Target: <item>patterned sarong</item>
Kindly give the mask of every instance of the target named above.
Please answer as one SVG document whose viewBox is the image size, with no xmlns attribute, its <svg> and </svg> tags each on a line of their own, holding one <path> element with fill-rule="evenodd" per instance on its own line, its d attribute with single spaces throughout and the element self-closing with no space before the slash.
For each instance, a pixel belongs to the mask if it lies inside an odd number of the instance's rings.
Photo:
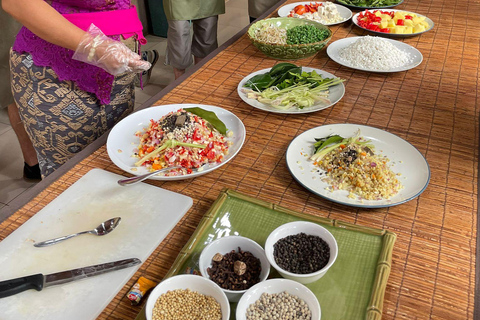
<svg viewBox="0 0 480 320">
<path fill-rule="evenodd" d="M 10 64 L 12 91 L 16 103 L 19 108 L 20 116 L 37 153 L 41 171 L 43 177 L 47 176 L 85 147 L 111 128 L 121 119 L 133 111 L 135 91 L 134 86 L 135 73 L 125 73 L 116 77 L 111 94 L 111 102 L 107 105 L 101 105 L 95 94 L 82 91 L 71 81 L 60 81 L 54 71 L 48 67 L 41 67 L 34 65 L 30 54 L 20 54 L 12 50 L 10 56 Z"/>
</svg>

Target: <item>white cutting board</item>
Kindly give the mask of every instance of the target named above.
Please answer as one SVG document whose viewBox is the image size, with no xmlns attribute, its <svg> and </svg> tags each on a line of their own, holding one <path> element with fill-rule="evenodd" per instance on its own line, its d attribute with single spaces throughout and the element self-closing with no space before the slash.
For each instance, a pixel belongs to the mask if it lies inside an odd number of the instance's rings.
<svg viewBox="0 0 480 320">
<path fill-rule="evenodd" d="M 189 197 L 143 183 L 125 187 L 119 186 L 116 181 L 124 177 L 99 169 L 94 168 L 0 243 L 0 281 L 23 276 L 40 273 L 45 274 L 128 258 L 139 258 L 143 263 L 190 208 L 194 201 Z M 41 291 L 29 290 L 16 295 L 0 299 L 0 320 L 66 320 L 84 320 L 95 319 L 123 287 L 141 265 L 61 285 L 46 288 Z M 36 248 L 32 243 L 95 228 L 103 221 L 116 216 L 122 217 L 120 225 L 107 236 L 82 235 L 48 247 Z"/>
</svg>

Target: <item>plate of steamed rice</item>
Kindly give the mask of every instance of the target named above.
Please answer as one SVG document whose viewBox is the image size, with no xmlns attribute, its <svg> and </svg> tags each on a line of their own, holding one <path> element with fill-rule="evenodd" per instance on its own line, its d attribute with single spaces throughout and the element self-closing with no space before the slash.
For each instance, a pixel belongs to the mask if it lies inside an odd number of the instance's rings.
<svg viewBox="0 0 480 320">
<path fill-rule="evenodd" d="M 351 37 L 338 40 L 330 44 L 327 48 L 327 55 L 333 60 L 339 64 L 350 68 L 363 71 L 385 73 L 406 71 L 416 67 L 423 61 L 423 57 L 420 51 L 406 43 L 386 38 L 371 36 L 362 36 L 360 37 Z"/>
</svg>

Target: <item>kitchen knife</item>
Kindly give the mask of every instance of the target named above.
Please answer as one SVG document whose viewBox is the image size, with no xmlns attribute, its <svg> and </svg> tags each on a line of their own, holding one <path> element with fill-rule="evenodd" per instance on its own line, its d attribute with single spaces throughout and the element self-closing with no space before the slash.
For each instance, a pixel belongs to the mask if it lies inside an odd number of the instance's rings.
<svg viewBox="0 0 480 320">
<path fill-rule="evenodd" d="M 140 264 L 140 260 L 136 258 L 132 258 L 101 264 L 100 264 L 46 275 L 38 274 L 2 281 L 0 281 L 0 298 L 7 297 L 30 289 L 34 289 L 40 291 L 44 288 L 54 285 L 62 284 L 102 274 L 109 272 L 126 268 Z"/>
</svg>

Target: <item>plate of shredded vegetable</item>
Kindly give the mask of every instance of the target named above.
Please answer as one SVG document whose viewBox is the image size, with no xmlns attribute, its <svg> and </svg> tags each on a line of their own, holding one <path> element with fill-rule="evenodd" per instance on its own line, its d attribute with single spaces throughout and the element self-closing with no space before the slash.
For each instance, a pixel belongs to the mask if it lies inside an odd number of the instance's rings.
<svg viewBox="0 0 480 320">
<path fill-rule="evenodd" d="M 277 113 L 286 113 L 290 114 L 315 112 L 332 106 L 341 100 L 345 92 L 344 80 L 336 77 L 332 74 L 319 69 L 298 66 L 290 63 L 279 63 L 273 67 L 257 71 L 245 77 L 238 85 L 237 91 L 242 100 L 254 107 L 265 111 Z"/>
<path fill-rule="evenodd" d="M 404 0 L 337 0 L 335 1 L 342 5 L 353 10 L 369 9 L 373 9 L 390 8 L 395 7 L 403 3 Z"/>
<path fill-rule="evenodd" d="M 305 2 L 297 2 L 284 5 L 278 11 L 278 15 L 281 17 L 291 17 L 316 21 L 328 26 L 342 23 L 348 20 L 352 17 L 352 11 L 344 6 L 336 4 L 332 2 L 313 2 L 307 1 Z"/>
<path fill-rule="evenodd" d="M 246 133 L 245 128 L 241 120 L 228 110 L 214 106 L 194 104 L 171 104 L 151 107 L 134 113 L 119 122 L 110 132 L 107 141 L 107 151 L 110 158 L 118 167 L 131 174 L 140 175 L 166 168 L 172 167 L 172 169 L 153 176 L 149 179 L 160 180 L 178 180 L 196 177 L 215 170 L 229 161 L 238 153 L 243 145 Z"/>
<path fill-rule="evenodd" d="M 297 136 L 290 144 L 287 150 L 286 157 L 287 165 L 294 178 L 303 186 L 315 194 L 337 203 L 355 207 L 372 208 L 390 207 L 404 203 L 418 197 L 426 188 L 430 179 L 430 168 L 425 158 L 413 145 L 401 138 L 391 133 L 374 127 L 352 124 L 333 124 L 313 128 Z"/>
</svg>

